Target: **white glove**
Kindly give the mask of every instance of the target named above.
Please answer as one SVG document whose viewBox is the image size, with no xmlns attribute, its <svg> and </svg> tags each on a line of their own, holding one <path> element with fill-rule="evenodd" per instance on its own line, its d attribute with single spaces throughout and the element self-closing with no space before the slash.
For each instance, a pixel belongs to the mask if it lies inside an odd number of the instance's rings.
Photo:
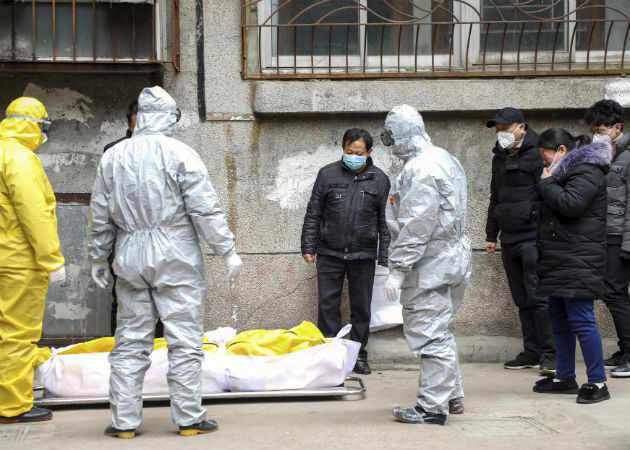
<svg viewBox="0 0 630 450">
<path fill-rule="evenodd" d="M 66 279 L 65 271 L 65 267 L 61 266 L 59 269 L 49 272 L 49 282 L 50 286 L 60 286 L 64 284 Z"/>
<path fill-rule="evenodd" d="M 231 251 L 228 255 L 224 256 L 224 260 L 227 266 L 228 270 L 227 279 L 230 280 L 234 279 L 240 272 L 243 264 L 241 258 L 237 255 L 235 251 Z"/>
<path fill-rule="evenodd" d="M 92 278 L 94 281 L 100 288 L 105 289 L 109 283 L 110 271 L 109 266 L 107 262 L 96 262 L 98 263 L 93 263 L 91 273 L 92 271 Z"/>
<path fill-rule="evenodd" d="M 397 302 L 399 300 L 400 292 L 403 282 L 405 278 L 405 274 L 394 269 L 391 269 L 389 275 L 387 279 L 384 287 L 385 295 L 386 300 L 393 303 Z"/>
</svg>

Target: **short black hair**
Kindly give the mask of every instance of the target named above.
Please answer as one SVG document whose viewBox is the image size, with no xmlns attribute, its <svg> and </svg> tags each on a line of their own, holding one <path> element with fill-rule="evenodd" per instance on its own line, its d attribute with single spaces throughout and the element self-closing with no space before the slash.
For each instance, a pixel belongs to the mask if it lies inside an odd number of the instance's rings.
<svg viewBox="0 0 630 450">
<path fill-rule="evenodd" d="M 593 125 L 597 126 L 604 125 L 608 127 L 611 127 L 618 123 L 623 124 L 623 110 L 621 106 L 618 102 L 611 100 L 600 100 L 593 105 L 586 111 L 585 120 L 589 126 Z"/>
<path fill-rule="evenodd" d="M 345 149 L 347 145 L 358 140 L 363 140 L 365 144 L 367 152 L 371 150 L 373 145 L 373 139 L 369 132 L 365 130 L 357 128 L 352 128 L 347 130 L 344 134 L 342 141 L 342 147 Z"/>
<path fill-rule="evenodd" d="M 137 115 L 138 111 L 138 102 L 137 100 L 129 104 L 129 105 L 127 109 L 126 114 L 128 121 L 129 122 L 130 122 L 133 115 Z"/>
</svg>

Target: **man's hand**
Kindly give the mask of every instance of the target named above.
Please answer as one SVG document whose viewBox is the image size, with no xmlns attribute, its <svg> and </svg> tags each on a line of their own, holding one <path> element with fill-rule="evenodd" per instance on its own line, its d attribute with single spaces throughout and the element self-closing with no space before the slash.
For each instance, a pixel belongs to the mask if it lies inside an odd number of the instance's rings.
<svg viewBox="0 0 630 450">
<path fill-rule="evenodd" d="M 393 303 L 397 302 L 399 299 L 401 289 L 405 276 L 405 274 L 394 269 L 391 269 L 388 277 L 385 284 L 384 291 L 386 300 Z"/>
<path fill-rule="evenodd" d="M 230 280 L 234 279 L 237 275 L 241 272 L 243 264 L 241 259 L 233 249 L 230 253 L 224 256 L 224 260 L 228 269 L 227 279 Z"/>
<path fill-rule="evenodd" d="M 65 268 L 66 267 L 62 266 L 60 268 L 53 271 L 49 272 L 49 284 L 52 286 L 61 286 L 65 283 L 66 277 L 65 272 Z"/>
<path fill-rule="evenodd" d="M 489 254 L 491 254 L 495 253 L 496 247 L 496 242 L 492 242 L 486 241 L 484 245 L 484 247 L 485 251 Z"/>
<path fill-rule="evenodd" d="M 307 263 L 311 263 L 315 261 L 315 255 L 313 254 L 306 254 L 302 255 L 303 258 Z"/>
<path fill-rule="evenodd" d="M 549 171 L 547 167 L 546 166 L 543 170 L 541 177 L 541 179 L 545 179 L 551 176 L 552 176 L 552 172 Z"/>
<path fill-rule="evenodd" d="M 105 289 L 109 282 L 110 273 L 109 266 L 107 262 L 97 262 L 92 265 L 92 278 L 94 281 L 100 288 Z"/>
</svg>

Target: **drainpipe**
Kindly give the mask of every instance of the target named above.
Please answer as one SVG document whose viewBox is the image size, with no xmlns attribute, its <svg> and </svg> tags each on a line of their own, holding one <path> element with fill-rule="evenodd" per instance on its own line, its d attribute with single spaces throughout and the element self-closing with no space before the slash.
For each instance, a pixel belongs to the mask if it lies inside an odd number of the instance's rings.
<svg viewBox="0 0 630 450">
<path fill-rule="evenodd" d="M 196 36 L 197 58 L 197 97 L 199 120 L 204 123 L 207 119 L 205 92 L 205 73 L 204 50 L 204 25 L 203 4 L 203 0 L 196 0 Z"/>
</svg>

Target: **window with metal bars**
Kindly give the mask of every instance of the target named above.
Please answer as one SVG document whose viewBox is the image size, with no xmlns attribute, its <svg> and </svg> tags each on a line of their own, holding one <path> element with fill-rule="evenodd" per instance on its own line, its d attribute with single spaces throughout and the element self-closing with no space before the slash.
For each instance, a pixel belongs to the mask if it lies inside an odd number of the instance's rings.
<svg viewBox="0 0 630 450">
<path fill-rule="evenodd" d="M 243 73 L 246 78 L 278 78 L 400 76 L 444 76 L 549 75 L 561 73 L 626 73 L 630 68 L 630 0 L 242 0 L 244 60 Z"/>
<path fill-rule="evenodd" d="M 178 66 L 179 50 L 175 45 L 179 46 L 178 0 L 0 0 L 0 62 L 67 62 L 124 63 L 171 62 Z M 172 25 L 170 52 L 167 46 L 166 7 L 170 1 Z"/>
</svg>

